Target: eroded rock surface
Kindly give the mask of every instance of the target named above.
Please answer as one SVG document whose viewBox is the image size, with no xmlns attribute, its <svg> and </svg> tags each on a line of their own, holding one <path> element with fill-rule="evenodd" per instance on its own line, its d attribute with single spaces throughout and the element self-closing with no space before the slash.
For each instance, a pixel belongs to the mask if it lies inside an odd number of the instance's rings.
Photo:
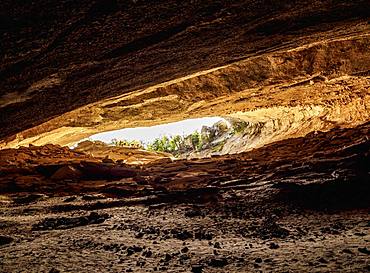
<svg viewBox="0 0 370 273">
<path fill-rule="evenodd" d="M 290 270 L 302 272 L 339 272 L 367 271 L 369 267 L 368 245 L 370 241 L 369 233 L 370 157 L 370 123 L 351 129 L 334 129 L 329 132 L 312 133 L 304 137 L 280 141 L 246 153 L 191 160 L 165 160 L 135 167 L 114 162 L 105 163 L 57 146 L 34 147 L 1 151 L 1 182 L 0 224 L 5 242 L 0 247 L 1 269 L 5 272 L 35 272 L 57 270 L 61 272 L 121 271 L 136 272 L 166 271 L 181 272 L 249 272 L 258 270 L 280 272 Z M 72 173 L 70 178 L 52 179 L 53 175 L 67 165 L 82 173 L 78 180 Z M 55 160 L 48 156 L 56 152 Z M 14 156 L 28 154 L 27 158 Z"/>
<path fill-rule="evenodd" d="M 3 52 L 1 56 L 0 80 L 0 135 L 2 147 L 16 147 L 31 143 L 39 145 L 50 143 L 63 145 L 72 144 L 95 133 L 122 128 L 153 125 L 195 117 L 214 116 L 234 116 L 243 118 L 256 124 L 267 123 L 261 138 L 252 148 L 286 138 L 301 136 L 316 130 L 329 130 L 336 126 L 355 126 L 369 120 L 369 26 L 368 21 L 370 6 L 367 0 L 334 2 L 329 0 L 301 1 L 262 1 L 239 0 L 232 3 L 208 1 L 157 1 L 154 8 L 144 1 L 112 1 L 112 8 L 102 8 L 103 12 L 96 12 L 106 5 L 104 1 L 80 1 L 72 4 L 68 1 L 46 2 L 41 0 L 28 3 L 6 1 L 1 12 L 4 28 L 2 36 Z"/>
<path fill-rule="evenodd" d="M 368 272 L 370 268 L 369 250 L 370 166 L 370 51 L 369 0 L 308 0 L 294 1 L 246 0 L 226 1 L 200 0 L 190 1 L 52 0 L 23 1 L 3 0 L 0 12 L 0 272 L 330 272 Z M 247 121 L 247 133 L 228 143 L 224 149 L 241 153 L 175 161 L 167 156 L 138 151 L 121 159 L 123 151 L 101 149 L 88 146 L 75 151 L 59 145 L 71 145 L 95 133 L 129 127 L 147 126 L 204 116 L 219 116 Z"/>
</svg>

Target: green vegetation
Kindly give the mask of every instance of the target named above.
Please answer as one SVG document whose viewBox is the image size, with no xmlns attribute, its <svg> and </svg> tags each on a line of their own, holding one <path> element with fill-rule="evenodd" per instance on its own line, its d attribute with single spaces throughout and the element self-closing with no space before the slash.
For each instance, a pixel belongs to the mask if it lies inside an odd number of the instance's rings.
<svg viewBox="0 0 370 273">
<path fill-rule="evenodd" d="M 217 122 L 211 127 L 203 126 L 201 132 L 196 131 L 189 135 L 185 136 L 176 135 L 172 136 L 164 136 L 154 139 L 152 142 L 145 145 L 138 141 L 132 141 L 112 139 L 111 145 L 123 147 L 133 147 L 145 149 L 151 151 L 170 153 L 175 156 L 178 156 L 194 152 L 199 152 L 206 149 L 212 149 L 213 152 L 218 152 L 222 150 L 226 140 L 224 140 L 216 144 L 212 142 L 227 133 L 230 133 L 227 123 L 223 122 Z M 232 130 L 231 134 L 242 133 L 247 126 L 247 122 L 236 122 Z"/>
<path fill-rule="evenodd" d="M 184 152 L 200 151 L 203 145 L 202 135 L 197 131 L 196 131 L 190 135 L 185 137 L 178 135 L 173 136 L 169 137 L 165 136 L 156 139 L 151 143 L 147 145 L 147 149 L 152 151 L 167 152 L 172 154 L 177 155 Z"/>
<path fill-rule="evenodd" d="M 223 140 L 223 141 L 219 143 L 215 146 L 212 148 L 212 152 L 218 152 L 222 151 L 223 148 L 226 142 L 226 140 Z"/>
<path fill-rule="evenodd" d="M 133 141 L 127 140 L 122 140 L 112 139 L 111 143 L 109 144 L 111 145 L 119 147 L 131 147 L 136 148 L 143 149 L 144 147 L 143 143 L 137 140 L 131 140 Z"/>
<path fill-rule="evenodd" d="M 177 135 L 178 136 L 168 138 L 167 136 L 163 136 L 162 138 L 157 138 L 151 143 L 147 145 L 147 149 L 151 151 L 167 152 L 172 153 L 173 153 L 179 149 L 179 146 L 181 141 L 181 137 Z"/>
<path fill-rule="evenodd" d="M 170 137 L 164 136 L 160 138 L 156 138 L 153 142 L 150 143 L 145 146 L 142 142 L 135 140 L 129 141 L 131 140 L 122 140 L 112 139 L 110 145 L 120 147 L 130 147 L 142 149 L 146 149 L 150 151 L 167 152 L 175 155 L 179 153 L 179 151 L 184 149 L 185 143 L 185 138 L 179 135 Z M 198 146 L 200 141 L 196 138 L 194 138 L 194 142 L 196 142 Z"/>
<path fill-rule="evenodd" d="M 202 135 L 197 131 L 194 132 L 194 133 L 190 135 L 191 139 L 191 141 L 192 147 L 194 151 L 200 151 L 203 145 L 204 140 L 202 139 Z"/>
<path fill-rule="evenodd" d="M 242 134 L 244 132 L 248 125 L 248 122 L 242 121 L 237 122 L 233 123 L 232 128 L 231 134 L 235 135 L 238 134 Z"/>
</svg>

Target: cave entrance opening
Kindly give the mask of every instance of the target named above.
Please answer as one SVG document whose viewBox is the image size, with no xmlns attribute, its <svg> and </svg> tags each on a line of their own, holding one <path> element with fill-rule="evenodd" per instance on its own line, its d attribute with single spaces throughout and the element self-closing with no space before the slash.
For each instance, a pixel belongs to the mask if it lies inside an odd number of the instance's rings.
<svg viewBox="0 0 370 273">
<path fill-rule="evenodd" d="M 176 158 L 180 158 L 203 157 L 209 155 L 210 152 L 215 153 L 220 147 L 219 139 L 230 129 L 230 124 L 227 118 L 219 117 L 205 117 L 201 118 L 189 119 L 171 123 L 147 127 L 128 128 L 105 132 L 93 135 L 77 144 L 74 148 L 83 152 L 103 156 L 107 156 L 113 159 L 119 159 L 121 154 L 125 154 L 129 150 L 128 154 L 139 154 L 143 157 L 151 157 L 154 153 L 158 155 Z M 109 151 L 103 153 L 102 150 Z"/>
</svg>

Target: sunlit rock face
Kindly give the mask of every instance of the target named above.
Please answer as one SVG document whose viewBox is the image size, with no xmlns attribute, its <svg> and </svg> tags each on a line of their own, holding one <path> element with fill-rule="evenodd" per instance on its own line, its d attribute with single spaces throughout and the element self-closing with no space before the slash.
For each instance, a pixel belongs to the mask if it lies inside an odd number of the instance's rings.
<svg viewBox="0 0 370 273">
<path fill-rule="evenodd" d="M 358 125 L 369 120 L 370 94 L 368 73 L 370 57 L 367 53 L 370 36 L 365 36 L 332 41 L 321 42 L 292 50 L 268 54 L 240 61 L 229 65 L 175 80 L 81 107 L 33 128 L 23 131 L 3 142 L 3 146 L 14 147 L 31 143 L 41 145 L 48 143 L 70 145 L 83 138 L 98 132 L 129 127 L 146 126 L 189 118 L 216 115 L 241 119 L 261 128 L 261 134 L 244 140 L 236 139 L 239 144 L 233 144 L 236 150 L 241 151 L 260 146 L 275 141 L 290 137 L 298 137 L 317 130 L 328 130 L 336 126 L 350 127 Z"/>
<path fill-rule="evenodd" d="M 369 272 L 370 144 L 370 25 L 370 0 L 154 0 L 0 0 L 0 272 L 236 272 Z M 169 155 L 83 142 L 75 150 L 65 147 L 96 133 L 130 127 L 155 125 L 189 118 L 222 117 L 227 126 L 219 125 L 216 141 L 228 136 L 225 142 L 183 159 L 173 159 Z M 212 135 L 212 128 L 202 130 L 202 135 Z M 233 129 L 236 123 L 243 124 L 243 130 Z M 27 147 L 11 148 L 34 143 Z"/>
<path fill-rule="evenodd" d="M 235 1 L 231 4 L 208 1 L 197 1 L 191 4 L 186 1 L 159 1 L 154 9 L 140 1 L 131 2 L 111 1 L 112 6 L 95 1 L 90 3 L 58 1 L 48 15 L 41 12 L 42 1 L 20 4 L 6 4 L 3 13 L 12 13 L 12 19 L 4 20 L 7 29 L 3 35 L 4 52 L 1 63 L 0 102 L 1 148 L 31 144 L 42 145 L 47 143 L 70 145 L 95 133 L 123 128 L 154 125 L 195 117 L 218 116 L 243 119 L 249 123 L 252 131 L 254 127 L 261 128 L 260 133 L 239 141 L 233 149 L 241 151 L 290 137 L 299 137 L 316 130 L 328 130 L 336 126 L 351 127 L 369 121 L 370 28 L 367 21 L 369 3 L 365 1 L 342 1 L 338 3 L 322 0 L 293 2 L 279 1 Z M 42 18 L 38 21 L 23 19 L 37 14 Z"/>
</svg>

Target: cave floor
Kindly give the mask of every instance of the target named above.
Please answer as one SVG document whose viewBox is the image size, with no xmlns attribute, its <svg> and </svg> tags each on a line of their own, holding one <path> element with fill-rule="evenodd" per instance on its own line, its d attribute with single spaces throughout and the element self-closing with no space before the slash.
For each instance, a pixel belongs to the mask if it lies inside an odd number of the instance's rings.
<svg viewBox="0 0 370 273">
<path fill-rule="evenodd" d="M 0 272 L 366 272 L 370 271 L 370 189 L 369 180 L 370 122 L 352 129 L 337 129 L 327 132 L 311 133 L 305 137 L 278 142 L 250 152 L 209 158 L 171 161 L 167 159 L 141 166 L 132 167 L 121 163 L 98 160 L 62 147 L 50 145 L 41 147 L 1 150 L 0 178 Z"/>
<path fill-rule="evenodd" d="M 1 247 L 1 272 L 55 272 L 53 268 L 63 272 L 190 272 L 201 272 L 199 268 L 203 268 L 204 272 L 369 272 L 370 217 L 368 209 L 355 209 L 331 212 L 292 208 L 276 203 L 264 202 L 268 195 L 273 193 L 264 192 L 264 196 L 257 196 L 253 192 L 246 193 L 234 191 L 222 196 L 224 200 L 216 204 L 207 204 L 148 206 L 122 206 L 105 209 L 95 209 L 92 215 L 89 207 L 98 201 L 83 201 L 83 196 L 68 204 L 81 204 L 86 208 L 66 212 L 52 210 L 56 205 L 65 204 L 66 198 L 54 197 L 28 205 L 1 208 L 2 234 L 15 238 L 13 242 Z M 58 222 L 52 219 L 66 217 Z M 100 202 L 109 201 L 103 197 Z M 51 220 L 43 222 L 46 217 Z"/>
</svg>

